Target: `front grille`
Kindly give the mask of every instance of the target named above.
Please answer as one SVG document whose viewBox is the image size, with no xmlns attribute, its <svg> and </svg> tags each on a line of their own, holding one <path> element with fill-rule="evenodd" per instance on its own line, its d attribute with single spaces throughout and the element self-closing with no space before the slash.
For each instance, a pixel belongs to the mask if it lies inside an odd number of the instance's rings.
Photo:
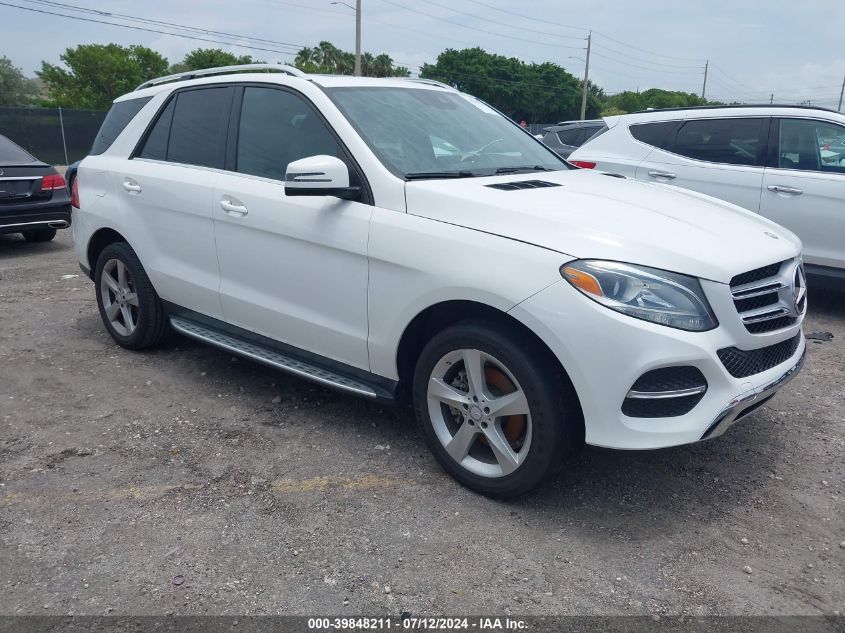
<svg viewBox="0 0 845 633">
<path fill-rule="evenodd" d="M 793 326 L 797 321 L 797 317 L 787 316 L 783 316 L 772 320 L 746 324 L 746 329 L 751 333 L 756 334 L 769 332 Z"/>
<path fill-rule="evenodd" d="M 725 348 L 718 350 L 717 355 L 729 373 L 736 378 L 745 378 L 768 370 L 788 360 L 794 355 L 800 344 L 801 336 L 800 332 L 794 337 L 770 346 L 758 349 L 745 351 L 734 347 Z"/>
<path fill-rule="evenodd" d="M 793 288 L 796 280 L 790 277 L 794 271 L 794 267 L 789 266 L 789 272 L 785 270 L 789 261 L 767 265 L 735 276 L 731 280 L 730 286 L 734 305 L 747 331 L 753 334 L 761 334 L 786 328 L 795 324 L 798 320 L 793 302 Z"/>
<path fill-rule="evenodd" d="M 732 288 L 775 276 L 779 272 L 782 262 L 779 262 L 736 275 L 732 278 L 730 284 Z"/>
<path fill-rule="evenodd" d="M 706 379 L 698 368 L 690 366 L 677 366 L 655 369 L 643 374 L 634 384 L 623 402 L 622 413 L 630 417 L 651 418 L 682 416 L 692 410 L 704 397 L 707 387 Z M 687 395 L 675 395 L 671 393 L 700 388 L 700 392 Z"/>
</svg>

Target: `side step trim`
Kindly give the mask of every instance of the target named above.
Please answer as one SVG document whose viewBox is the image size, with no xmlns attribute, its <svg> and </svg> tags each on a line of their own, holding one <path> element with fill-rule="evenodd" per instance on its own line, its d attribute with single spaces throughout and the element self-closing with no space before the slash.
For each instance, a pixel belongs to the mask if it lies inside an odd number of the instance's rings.
<svg viewBox="0 0 845 633">
<path fill-rule="evenodd" d="M 378 398 L 377 392 L 367 384 L 306 362 L 272 349 L 228 335 L 198 323 L 173 315 L 170 320 L 173 329 L 186 336 L 232 353 L 326 386 L 370 398 Z"/>
</svg>

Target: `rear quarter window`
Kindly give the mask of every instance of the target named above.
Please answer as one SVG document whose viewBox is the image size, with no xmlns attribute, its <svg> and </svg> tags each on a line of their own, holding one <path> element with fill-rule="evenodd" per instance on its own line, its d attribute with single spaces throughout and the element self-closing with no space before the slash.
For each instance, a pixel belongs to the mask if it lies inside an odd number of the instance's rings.
<svg viewBox="0 0 845 633">
<path fill-rule="evenodd" d="M 629 129 L 631 134 L 635 139 L 648 145 L 662 149 L 671 151 L 673 143 L 674 134 L 681 123 L 677 121 L 662 122 L 646 123 L 631 125 Z"/>
<path fill-rule="evenodd" d="M 140 97 L 140 98 L 124 100 L 113 104 L 102 124 L 89 153 L 94 156 L 104 153 L 152 97 Z"/>
<path fill-rule="evenodd" d="M 31 155 L 16 144 L 4 136 L 0 135 L 0 164 L 25 163 L 30 163 L 37 160 Z"/>
</svg>

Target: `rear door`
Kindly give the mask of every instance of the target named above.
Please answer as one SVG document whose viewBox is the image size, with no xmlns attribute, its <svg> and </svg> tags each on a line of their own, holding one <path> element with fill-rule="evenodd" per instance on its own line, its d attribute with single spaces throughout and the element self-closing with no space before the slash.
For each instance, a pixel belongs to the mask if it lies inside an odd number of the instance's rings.
<svg viewBox="0 0 845 633">
<path fill-rule="evenodd" d="M 175 92 L 161 110 L 130 161 L 122 161 L 121 169 L 113 173 L 113 187 L 121 201 L 137 250 L 161 298 L 217 319 L 222 317 L 218 291 L 220 278 L 215 245 L 212 212 L 213 191 L 224 166 L 228 127 L 234 88 L 227 85 L 185 89 Z"/>
<path fill-rule="evenodd" d="M 722 199 L 755 212 L 759 210 L 760 198 L 766 155 L 769 118 L 764 117 L 719 118 L 686 120 L 674 127 L 636 169 L 636 179 L 668 184 L 693 190 Z M 639 129 L 651 124 L 631 127 L 632 135 L 648 131 Z"/>
<path fill-rule="evenodd" d="M 790 229 L 800 237 L 803 243 L 804 258 L 807 263 L 828 267 L 845 268 L 845 148 L 837 142 L 845 133 L 845 126 L 823 120 L 796 118 L 775 119 L 773 127 L 769 165 L 765 171 L 760 214 Z"/>
</svg>

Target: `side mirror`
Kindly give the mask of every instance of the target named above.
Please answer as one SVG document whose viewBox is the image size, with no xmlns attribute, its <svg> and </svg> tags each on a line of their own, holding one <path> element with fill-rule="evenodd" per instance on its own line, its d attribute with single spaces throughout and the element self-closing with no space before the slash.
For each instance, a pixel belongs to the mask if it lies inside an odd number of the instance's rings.
<svg viewBox="0 0 845 633">
<path fill-rule="evenodd" d="M 348 200 L 357 199 L 360 195 L 360 188 L 349 186 L 349 171 L 345 163 L 336 157 L 325 155 L 317 155 L 308 157 L 289 163 L 286 169 L 285 180 L 285 196 L 330 196 Z"/>
</svg>

